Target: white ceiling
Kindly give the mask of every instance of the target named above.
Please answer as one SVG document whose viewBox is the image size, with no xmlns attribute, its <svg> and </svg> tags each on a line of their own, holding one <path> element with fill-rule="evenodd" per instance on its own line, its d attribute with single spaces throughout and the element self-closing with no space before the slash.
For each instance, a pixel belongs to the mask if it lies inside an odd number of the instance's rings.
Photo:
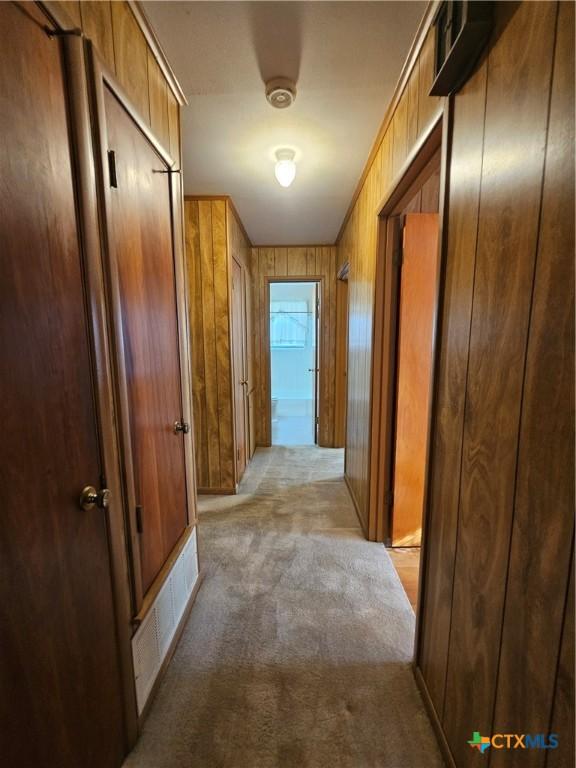
<svg viewBox="0 0 576 768">
<path fill-rule="evenodd" d="M 296 245 L 334 242 L 387 106 L 424 9 L 426 2 L 179 2 L 163 1 L 142 3 L 189 101 L 182 116 L 184 185 L 186 194 L 231 195 L 253 244 Z M 297 80 L 297 99 L 288 110 L 275 110 L 265 101 L 264 81 L 281 75 Z M 274 149 L 285 146 L 297 149 L 297 177 L 289 189 L 280 188 L 274 177 Z"/>
</svg>

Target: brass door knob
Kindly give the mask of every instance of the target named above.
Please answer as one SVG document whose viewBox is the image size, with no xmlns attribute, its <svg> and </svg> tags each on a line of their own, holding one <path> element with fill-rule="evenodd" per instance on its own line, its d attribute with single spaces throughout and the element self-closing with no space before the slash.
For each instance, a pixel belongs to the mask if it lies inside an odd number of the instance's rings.
<svg viewBox="0 0 576 768">
<path fill-rule="evenodd" d="M 105 488 L 98 491 L 92 486 L 86 486 L 80 495 L 79 504 L 81 509 L 88 511 L 97 506 L 102 509 L 107 509 L 109 506 L 111 495 L 110 490 Z"/>
</svg>

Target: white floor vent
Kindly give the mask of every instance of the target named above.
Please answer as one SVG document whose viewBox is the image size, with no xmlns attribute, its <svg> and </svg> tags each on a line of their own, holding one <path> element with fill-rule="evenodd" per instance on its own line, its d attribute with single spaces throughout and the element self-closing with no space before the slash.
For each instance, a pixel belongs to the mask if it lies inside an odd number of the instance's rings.
<svg viewBox="0 0 576 768">
<path fill-rule="evenodd" d="M 160 669 L 197 579 L 198 572 L 196 531 L 195 528 L 179 556 L 150 610 L 132 639 L 132 645 L 138 713 L 142 712 Z"/>
</svg>

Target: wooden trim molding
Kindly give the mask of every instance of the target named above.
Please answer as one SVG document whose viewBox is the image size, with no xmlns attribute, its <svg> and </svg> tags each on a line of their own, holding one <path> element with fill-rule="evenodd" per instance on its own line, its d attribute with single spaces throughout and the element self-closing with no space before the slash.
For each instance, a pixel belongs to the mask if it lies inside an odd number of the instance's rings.
<svg viewBox="0 0 576 768">
<path fill-rule="evenodd" d="M 429 694 L 423 677 L 419 667 L 413 664 L 412 669 L 417 686 L 431 723 L 443 758 L 446 764 L 447 768 L 457 768 L 457 767 L 447 741 L 438 715 L 435 709 Z"/>
<path fill-rule="evenodd" d="M 430 0 L 413 41 L 402 69 L 391 100 L 387 108 L 382 122 L 369 154 L 345 215 L 336 239 L 336 244 L 339 244 L 358 198 L 388 128 L 392 120 L 394 113 L 414 67 L 439 6 L 439 0 Z"/>
</svg>

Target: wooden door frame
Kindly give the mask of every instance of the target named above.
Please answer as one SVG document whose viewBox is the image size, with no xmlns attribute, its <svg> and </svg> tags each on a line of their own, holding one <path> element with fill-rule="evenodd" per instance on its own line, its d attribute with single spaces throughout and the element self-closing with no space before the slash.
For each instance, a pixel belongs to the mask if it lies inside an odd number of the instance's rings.
<svg viewBox="0 0 576 768">
<path fill-rule="evenodd" d="M 442 106 L 406 161 L 390 194 L 378 207 L 378 227 L 376 269 L 374 296 L 374 331 L 372 353 L 370 414 L 368 540 L 390 544 L 390 506 L 387 501 L 392 490 L 392 465 L 394 449 L 393 435 L 396 405 L 396 360 L 399 281 L 399 270 L 395 260 L 400 227 L 400 215 L 410 200 L 435 169 L 432 165 L 440 152 L 439 246 L 441 250 L 444 191 L 447 159 L 448 113 Z M 430 439 L 431 419 L 434 406 L 433 393 L 436 350 L 436 334 L 443 251 L 440 250 L 436 284 L 436 307 L 433 320 L 432 339 L 431 399 L 427 427 L 427 456 L 425 474 L 422 543 L 424 539 L 426 501 L 430 460 Z"/>
<path fill-rule="evenodd" d="M 319 362 L 319 371 L 316 375 L 318 383 L 316 396 L 319 421 L 316 427 L 316 435 L 319 435 L 320 414 L 324 414 L 324 404 L 322 396 L 323 389 L 320 385 L 320 377 L 324 371 L 324 341 L 322 328 L 323 298 L 325 294 L 325 277 L 320 275 L 300 276 L 274 276 L 266 275 L 265 280 L 265 308 L 267 320 L 265 324 L 264 338 L 266 382 L 265 404 L 267 421 L 270 437 L 270 445 L 272 445 L 272 425 L 271 402 L 272 395 L 271 378 L 270 333 L 269 315 L 270 311 L 270 283 L 316 283 L 318 287 L 319 304 L 317 324 L 316 357 Z M 318 445 L 318 437 L 315 444 Z"/>
<path fill-rule="evenodd" d="M 196 520 L 193 426 L 191 406 L 188 324 L 188 303 L 184 262 L 184 232 L 178 213 L 182 192 L 180 173 L 174 160 L 141 116 L 114 76 L 108 69 L 90 41 L 85 40 L 89 74 L 94 148 L 105 283 L 105 295 L 109 318 L 110 341 L 115 379 L 114 395 L 122 459 L 124 466 L 123 477 L 126 525 L 129 536 L 130 567 L 132 594 L 132 623 L 135 628 L 140 624 L 161 588 L 168 573 L 165 566 L 173 560 L 173 555 L 181 551 L 192 533 Z M 112 256 L 111 201 L 107 155 L 107 131 L 105 101 L 105 88 L 109 90 L 156 152 L 170 179 L 169 185 L 177 319 L 182 417 L 190 426 L 189 434 L 183 434 L 187 509 L 187 524 L 173 551 L 145 595 L 143 594 L 139 545 L 136 516 L 136 497 L 134 480 L 127 379 L 124 361 L 124 346 L 121 327 L 117 320 L 121 315 L 121 307 L 117 264 Z"/>
<path fill-rule="evenodd" d="M 81 242 L 87 297 L 88 316 L 99 443 L 105 484 L 111 493 L 111 505 L 105 512 L 111 561 L 111 576 L 116 624 L 117 646 L 121 675 L 126 746 L 126 752 L 135 744 L 138 733 L 138 725 L 131 643 L 132 630 L 131 626 L 132 606 L 131 585 L 128 573 L 128 561 L 125 525 L 125 501 L 117 430 L 112 359 L 109 323 L 106 308 L 105 281 L 102 258 L 102 243 L 98 211 L 98 200 L 95 176 L 96 159 L 93 146 L 89 88 L 86 75 L 86 53 L 83 41 L 79 33 L 63 36 L 64 62 L 70 98 L 69 102 L 72 150 L 74 158 L 78 215 L 81 226 Z"/>
</svg>

